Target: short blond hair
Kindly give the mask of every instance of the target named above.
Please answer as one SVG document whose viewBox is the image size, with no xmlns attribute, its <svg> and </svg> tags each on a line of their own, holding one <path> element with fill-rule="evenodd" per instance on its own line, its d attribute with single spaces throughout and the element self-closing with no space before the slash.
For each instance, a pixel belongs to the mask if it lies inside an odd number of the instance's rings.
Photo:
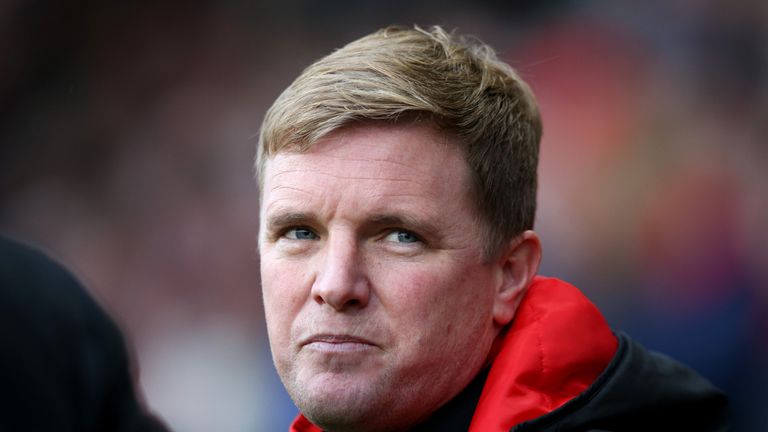
<svg viewBox="0 0 768 432">
<path fill-rule="evenodd" d="M 529 87 L 510 66 L 500 61 L 492 49 L 478 41 L 448 33 L 438 26 L 429 29 L 388 27 L 353 42 L 310 65 L 277 99 L 265 115 L 260 134 L 256 165 L 261 186 L 264 165 L 271 156 L 283 151 L 306 151 L 322 136 L 357 121 L 378 121 L 395 122 L 426 118 L 442 129 L 457 136 L 466 160 L 473 174 L 472 197 L 484 229 L 486 259 L 495 256 L 512 238 L 533 227 L 536 205 L 538 151 L 542 130 L 541 120 L 535 99 Z"/>
</svg>

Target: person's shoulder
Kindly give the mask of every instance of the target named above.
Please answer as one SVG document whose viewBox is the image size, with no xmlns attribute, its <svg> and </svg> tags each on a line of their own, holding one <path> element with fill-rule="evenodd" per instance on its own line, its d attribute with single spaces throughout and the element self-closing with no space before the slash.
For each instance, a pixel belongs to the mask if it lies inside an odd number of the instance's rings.
<svg viewBox="0 0 768 432">
<path fill-rule="evenodd" d="M 520 426 L 519 431 L 647 431 L 671 431 L 690 430 L 715 432 L 728 430 L 727 407 L 728 403 L 725 395 L 711 383 L 686 366 L 665 355 L 648 350 L 623 333 L 617 333 L 619 347 L 612 361 L 598 379 L 582 394 L 552 413 Z"/>
<path fill-rule="evenodd" d="M 614 406 L 617 413 L 623 414 L 635 421 L 641 421 L 650 426 L 657 426 L 654 430 L 722 430 L 726 419 L 727 397 L 709 381 L 688 367 L 663 354 L 649 350 L 623 333 L 619 333 L 620 348 L 615 360 L 615 368 L 607 375 L 602 388 L 602 399 Z"/>
<path fill-rule="evenodd" d="M 0 234 L 0 280 L 2 284 L 4 295 L 14 292 L 19 296 L 35 297 L 39 295 L 41 290 L 50 289 L 51 286 L 66 286 L 68 291 L 78 291 L 82 289 L 79 284 L 69 271 L 52 259 L 49 255 L 38 248 Z M 10 287 L 21 287 L 25 288 L 12 291 Z"/>
<path fill-rule="evenodd" d="M 163 432 L 167 430 L 157 419 L 145 413 L 136 396 L 124 339 L 118 327 L 78 280 L 64 267 L 37 248 L 0 236 L 0 343 L 3 347 L 3 354 L 0 358 L 0 382 L 6 384 L 4 392 L 0 393 L 0 430 L 77 431 Z"/>
<path fill-rule="evenodd" d="M 93 320 L 101 321 L 105 320 L 100 307 L 71 272 L 41 249 L 0 234 L 0 302 L 8 314 L 12 312 L 31 321 L 40 319 L 49 324 L 59 317 L 66 316 L 66 322 L 80 322 L 84 325 Z"/>
</svg>

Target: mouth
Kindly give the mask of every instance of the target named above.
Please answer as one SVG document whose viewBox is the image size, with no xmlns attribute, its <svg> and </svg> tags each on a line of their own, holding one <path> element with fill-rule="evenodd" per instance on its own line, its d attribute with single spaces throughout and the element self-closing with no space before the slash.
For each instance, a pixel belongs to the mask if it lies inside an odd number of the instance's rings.
<svg viewBox="0 0 768 432">
<path fill-rule="evenodd" d="M 306 339 L 301 343 L 301 347 L 309 350 L 332 353 L 357 352 L 378 348 L 376 344 L 367 339 L 351 335 L 337 334 L 317 334 Z"/>
</svg>

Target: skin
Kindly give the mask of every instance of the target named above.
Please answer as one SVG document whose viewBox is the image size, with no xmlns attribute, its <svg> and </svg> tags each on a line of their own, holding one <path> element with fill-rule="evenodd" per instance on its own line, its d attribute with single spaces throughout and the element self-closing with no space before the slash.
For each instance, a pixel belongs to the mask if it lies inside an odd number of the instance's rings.
<svg viewBox="0 0 768 432">
<path fill-rule="evenodd" d="M 535 233 L 529 230 L 509 242 L 509 247 L 492 260 L 483 259 L 481 232 L 468 190 L 470 172 L 454 139 L 426 123 L 374 124 L 345 127 L 326 136 L 305 153 L 282 152 L 269 159 L 264 172 L 259 243 L 266 321 L 275 365 L 285 387 L 303 414 L 326 431 L 403 430 L 421 421 L 461 391 L 490 360 L 501 328 L 511 321 L 523 292 L 536 272 L 540 257 L 540 245 Z"/>
</svg>

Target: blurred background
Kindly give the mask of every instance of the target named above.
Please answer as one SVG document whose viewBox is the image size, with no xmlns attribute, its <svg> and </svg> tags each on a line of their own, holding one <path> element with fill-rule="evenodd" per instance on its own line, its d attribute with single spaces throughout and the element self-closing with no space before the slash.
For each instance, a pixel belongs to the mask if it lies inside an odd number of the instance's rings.
<svg viewBox="0 0 768 432">
<path fill-rule="evenodd" d="M 252 161 L 261 117 L 273 100 L 305 66 L 343 44 L 388 24 L 440 25 L 487 41 L 534 86 L 545 121 L 537 228 L 546 247 L 542 272 L 577 284 L 605 313 L 610 323 L 650 346 L 685 361 L 729 393 L 735 414 L 734 430 L 768 431 L 768 247 L 768 3 L 762 0 L 532 1 L 263 1 L 158 2 L 77 0 L 63 1 L 3 0 L 0 4 L 0 231 L 41 246 L 71 268 L 121 324 L 131 342 L 147 404 L 178 432 L 284 430 L 296 412 L 273 371 L 263 320 L 256 248 L 258 195 L 252 176 Z"/>
</svg>

